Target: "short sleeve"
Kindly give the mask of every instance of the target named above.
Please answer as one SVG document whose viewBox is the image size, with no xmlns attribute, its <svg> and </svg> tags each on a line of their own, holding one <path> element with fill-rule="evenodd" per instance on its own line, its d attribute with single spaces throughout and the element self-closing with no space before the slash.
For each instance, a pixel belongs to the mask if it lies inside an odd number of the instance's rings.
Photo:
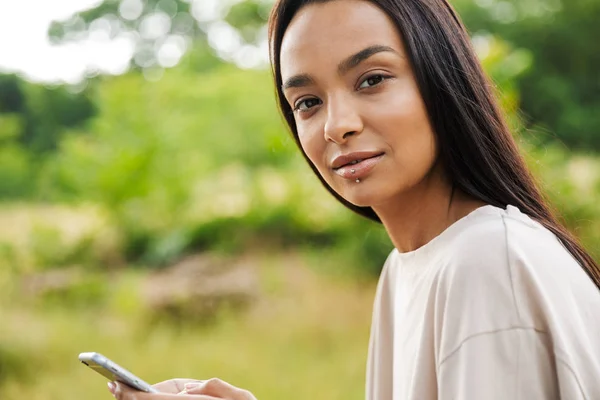
<svg viewBox="0 0 600 400">
<path fill-rule="evenodd" d="M 565 249 L 553 234 L 531 220 L 509 214 L 492 222 L 473 227 L 462 235 L 453 253 L 453 262 L 441 272 L 436 306 L 439 331 L 438 375 L 440 399 L 578 399 L 593 398 L 600 390 L 600 294 L 575 259 Z"/>
<path fill-rule="evenodd" d="M 465 400 L 546 399 L 560 399 L 549 335 L 530 328 L 512 328 L 499 331 L 482 333 L 466 339 L 454 352 L 441 361 L 439 368 L 439 386 L 440 400 L 460 399 Z M 568 397 L 575 400 L 583 397 Z"/>
</svg>

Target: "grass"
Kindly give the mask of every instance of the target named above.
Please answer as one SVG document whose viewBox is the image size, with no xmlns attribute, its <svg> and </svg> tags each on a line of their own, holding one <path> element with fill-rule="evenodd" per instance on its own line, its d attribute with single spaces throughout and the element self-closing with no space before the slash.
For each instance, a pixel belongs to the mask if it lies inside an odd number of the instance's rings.
<svg viewBox="0 0 600 400">
<path fill-rule="evenodd" d="M 108 356 L 148 381 L 155 382 L 174 377 L 208 378 L 216 376 L 252 391 L 259 400 L 276 399 L 362 399 L 364 395 L 364 377 L 374 282 L 339 278 L 338 259 L 331 254 L 319 258 L 301 253 L 251 256 L 258 268 L 263 294 L 250 310 L 242 314 L 223 312 L 213 324 L 207 326 L 193 321 L 174 323 L 165 320 L 150 322 L 138 291 L 145 273 L 138 270 L 105 276 L 110 296 L 96 304 L 79 304 L 75 301 L 47 304 L 28 300 L 19 296 L 18 281 L 4 277 L 0 281 L 1 289 L 13 288 L 0 297 L 0 398 L 8 400 L 26 399 L 31 400 L 110 399 L 104 379 L 80 365 L 76 357 L 81 351 L 98 351 Z M 336 274 L 319 272 L 337 270 Z M 10 350 L 6 356 L 2 348 Z"/>
</svg>

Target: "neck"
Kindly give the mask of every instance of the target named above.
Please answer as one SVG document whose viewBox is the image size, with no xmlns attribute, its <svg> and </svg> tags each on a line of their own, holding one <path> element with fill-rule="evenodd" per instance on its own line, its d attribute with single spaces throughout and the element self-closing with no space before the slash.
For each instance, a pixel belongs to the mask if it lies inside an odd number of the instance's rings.
<svg viewBox="0 0 600 400">
<path fill-rule="evenodd" d="M 402 194 L 401 198 L 397 198 L 384 204 L 373 207 L 383 224 L 396 249 L 402 253 L 416 250 L 430 241 L 451 225 L 485 203 L 469 196 L 449 183 L 443 174 L 432 172 L 428 177 L 409 192 Z"/>
</svg>

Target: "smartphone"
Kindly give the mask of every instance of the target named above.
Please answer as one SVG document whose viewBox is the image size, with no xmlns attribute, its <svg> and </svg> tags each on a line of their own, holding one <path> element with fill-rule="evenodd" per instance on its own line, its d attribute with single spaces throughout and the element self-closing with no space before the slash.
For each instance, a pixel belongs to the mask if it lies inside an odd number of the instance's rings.
<svg viewBox="0 0 600 400">
<path fill-rule="evenodd" d="M 158 393 L 160 392 L 150 385 L 130 372 L 109 359 L 98 353 L 92 352 L 87 352 L 79 354 L 79 360 L 84 364 L 111 381 L 119 381 L 137 390 L 149 393 Z"/>
</svg>

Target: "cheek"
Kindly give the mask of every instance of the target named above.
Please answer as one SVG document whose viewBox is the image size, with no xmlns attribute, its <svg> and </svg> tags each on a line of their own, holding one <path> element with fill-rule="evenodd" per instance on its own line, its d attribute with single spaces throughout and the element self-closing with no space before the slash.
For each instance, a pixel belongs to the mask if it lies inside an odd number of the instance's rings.
<svg viewBox="0 0 600 400">
<path fill-rule="evenodd" d="M 301 147 L 308 158 L 323 175 L 327 168 L 325 153 L 326 143 L 322 135 L 318 134 L 316 130 L 310 130 L 305 127 L 296 125 L 298 126 L 298 135 Z"/>
<path fill-rule="evenodd" d="M 428 172 L 437 157 L 437 142 L 428 118 L 427 112 L 418 92 L 415 87 L 409 87 L 408 90 L 398 90 L 395 95 L 387 99 L 387 107 L 379 107 L 379 121 L 386 121 L 380 129 L 393 153 L 400 170 L 407 172 L 411 171 L 410 175 L 421 175 Z"/>
<path fill-rule="evenodd" d="M 398 135 L 393 146 L 396 151 L 396 157 L 401 165 L 401 169 L 408 171 L 412 171 L 414 178 L 419 179 L 428 173 L 437 159 L 437 141 L 425 114 L 416 121 L 416 113 L 412 116 L 415 120 L 411 121 L 407 121 L 403 135 Z"/>
</svg>

